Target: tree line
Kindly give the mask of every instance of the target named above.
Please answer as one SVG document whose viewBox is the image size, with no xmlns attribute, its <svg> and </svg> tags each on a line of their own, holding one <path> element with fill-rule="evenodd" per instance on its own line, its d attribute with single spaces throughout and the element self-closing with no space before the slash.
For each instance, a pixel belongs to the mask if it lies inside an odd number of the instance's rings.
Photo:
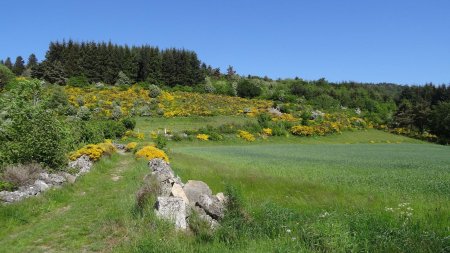
<svg viewBox="0 0 450 253">
<path fill-rule="evenodd" d="M 8 58 L 2 63 L 18 75 L 22 75 L 26 69 L 31 69 L 31 76 L 54 83 L 63 84 L 70 77 L 84 76 L 91 82 L 101 82 L 114 85 L 119 78 L 119 73 L 128 77 L 131 82 L 148 82 L 154 84 L 163 84 L 168 86 L 183 85 L 191 86 L 202 82 L 205 77 L 205 64 L 202 65 L 195 52 L 183 49 L 177 49 L 173 48 L 161 50 L 157 47 L 147 46 L 131 47 L 102 42 L 75 42 L 70 40 L 66 42 L 51 42 L 48 50 L 43 61 L 39 64 L 35 56 L 31 55 L 26 66 L 21 56 L 17 57 L 15 64 L 10 63 L 12 59 Z"/>
</svg>

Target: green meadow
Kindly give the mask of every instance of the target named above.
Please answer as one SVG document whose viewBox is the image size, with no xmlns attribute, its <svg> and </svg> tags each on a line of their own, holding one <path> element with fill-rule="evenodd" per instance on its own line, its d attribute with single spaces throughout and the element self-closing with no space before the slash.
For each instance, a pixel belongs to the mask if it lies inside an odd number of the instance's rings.
<svg viewBox="0 0 450 253">
<path fill-rule="evenodd" d="M 450 176 L 450 147 L 435 145 L 375 130 L 343 132 L 339 135 L 306 138 L 290 137 L 275 137 L 250 143 L 237 139 L 214 142 L 189 141 L 169 142 L 168 146 L 172 167 L 184 181 L 195 179 L 204 181 L 210 185 L 214 192 L 224 191 L 231 186 L 240 197 L 241 217 L 229 218 L 215 233 L 177 231 L 169 224 L 156 218 L 150 205 L 144 212 L 135 209 L 135 194 L 148 170 L 145 161 L 137 160 L 130 154 L 116 154 L 95 164 L 94 169 L 74 184 L 47 192 L 40 196 L 15 204 L 0 207 L 0 252 L 362 252 L 445 252 L 449 250 Z M 165 126 L 141 119 L 136 128 L 147 132 Z M 171 128 L 182 129 L 191 123 L 187 117 L 178 123 L 174 118 Z M 230 117 L 228 122 L 239 122 L 243 119 Z"/>
</svg>

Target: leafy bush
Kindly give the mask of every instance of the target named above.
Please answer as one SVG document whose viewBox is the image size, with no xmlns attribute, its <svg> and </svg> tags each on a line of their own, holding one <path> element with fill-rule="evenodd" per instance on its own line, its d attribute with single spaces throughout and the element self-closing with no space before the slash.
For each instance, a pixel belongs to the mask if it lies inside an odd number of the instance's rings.
<svg viewBox="0 0 450 253">
<path fill-rule="evenodd" d="M 9 82 L 14 78 L 14 74 L 12 72 L 9 68 L 5 66 L 0 64 L 0 89 L 1 89 Z"/>
<path fill-rule="evenodd" d="M 152 146 L 146 146 L 144 147 L 135 153 L 136 158 L 144 158 L 148 160 L 151 160 L 156 158 L 160 158 L 166 161 L 167 162 L 169 162 L 169 158 L 168 157 L 164 151 Z"/>
<path fill-rule="evenodd" d="M 127 130 L 133 130 L 135 128 L 136 124 L 136 120 L 132 118 L 128 117 L 121 120 L 121 121 L 123 125 L 124 125 Z"/>
<path fill-rule="evenodd" d="M 132 82 L 131 81 L 128 77 L 124 72 L 120 71 L 118 74 L 118 78 L 115 84 L 115 85 L 120 86 L 126 86 L 131 85 Z"/>
<path fill-rule="evenodd" d="M 167 139 L 163 134 L 159 134 L 156 138 L 155 143 L 156 141 L 156 147 L 160 149 L 164 149 L 166 147 L 167 143 Z"/>
<path fill-rule="evenodd" d="M 80 106 L 79 110 L 78 108 L 77 117 L 80 118 L 82 120 L 87 121 L 91 119 L 92 115 L 92 114 L 89 108 L 85 106 Z"/>
<path fill-rule="evenodd" d="M 67 80 L 67 85 L 75 87 L 80 87 L 80 88 L 89 86 L 89 81 L 87 77 L 83 75 L 79 76 L 71 77 Z"/>
<path fill-rule="evenodd" d="M 257 120 L 258 120 L 258 124 L 263 128 L 268 128 L 269 126 L 269 122 L 270 122 L 272 117 L 271 116 L 270 114 L 266 113 L 261 113 L 260 115 L 259 113 Z"/>
<path fill-rule="evenodd" d="M 157 86 L 152 84 L 153 85 L 149 85 L 148 90 L 149 90 L 148 95 L 149 93 L 149 97 L 153 98 L 157 98 L 161 93 L 161 89 Z"/>
<path fill-rule="evenodd" d="M 18 187 L 13 184 L 9 182 L 4 181 L 0 181 L 0 191 L 13 191 L 17 189 Z"/>
<path fill-rule="evenodd" d="M 195 137 L 199 140 L 204 141 L 208 141 L 210 136 L 206 134 L 199 134 Z"/>
<path fill-rule="evenodd" d="M 250 142 L 255 141 L 255 136 L 252 134 L 246 131 L 240 130 L 238 132 L 238 136 L 243 139 Z"/>
<path fill-rule="evenodd" d="M 52 168 L 59 168 L 65 164 L 66 159 L 65 155 L 68 151 L 67 136 L 65 129 L 57 117 L 50 112 L 40 109 L 26 109 L 22 111 L 17 111 L 9 116 L 13 123 L 5 129 L 4 135 L 0 137 L 2 144 L 0 147 L 1 160 L 5 163 L 28 163 L 34 161 L 44 164 Z"/>
<path fill-rule="evenodd" d="M 127 131 L 124 125 L 120 122 L 115 121 L 111 120 L 107 120 L 100 123 L 101 125 L 100 127 L 103 133 L 105 139 L 113 139 L 122 137 L 125 133 Z"/>
<path fill-rule="evenodd" d="M 242 79 L 237 85 L 237 92 L 238 96 L 245 98 L 253 98 L 261 95 L 262 91 L 261 87 L 259 86 L 251 80 L 247 79 Z"/>
<path fill-rule="evenodd" d="M 128 151 L 131 151 L 135 149 L 136 149 L 136 148 L 138 144 L 137 142 L 131 142 L 127 144 L 125 148 L 127 152 Z"/>
</svg>

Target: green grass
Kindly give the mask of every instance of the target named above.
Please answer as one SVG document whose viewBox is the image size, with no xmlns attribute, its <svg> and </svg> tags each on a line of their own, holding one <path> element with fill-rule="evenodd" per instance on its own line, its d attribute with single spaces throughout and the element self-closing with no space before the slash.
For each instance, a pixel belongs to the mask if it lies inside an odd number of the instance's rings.
<svg viewBox="0 0 450 253">
<path fill-rule="evenodd" d="M 227 185 L 234 185 L 244 197 L 245 219 L 229 219 L 218 233 L 210 238 L 175 231 L 171 225 L 155 218 L 151 206 L 141 214 L 135 210 L 135 194 L 148 170 L 145 161 L 136 160 L 129 154 L 104 158 L 96 164 L 91 172 L 72 185 L 49 191 L 40 196 L 16 204 L 0 207 L 0 252 L 253 252 L 342 252 L 357 251 L 380 252 L 444 252 L 449 250 L 450 176 L 450 148 L 423 142 L 375 130 L 367 130 L 314 138 L 275 137 L 250 143 L 234 138 L 219 142 L 186 141 L 169 143 L 169 154 L 173 168 L 184 180 L 195 179 L 206 181 L 215 192 L 224 191 Z M 194 129 L 205 125 L 205 118 L 147 119 L 140 118 L 137 125 L 145 132 L 166 126 L 176 131 L 188 128 Z M 221 124 L 225 121 L 238 123 L 248 119 L 241 117 L 208 117 L 209 124 Z M 400 214 L 403 210 L 385 211 L 406 202 L 413 209 L 411 219 Z M 111 179 L 116 176 L 121 176 L 117 182 Z"/>
</svg>

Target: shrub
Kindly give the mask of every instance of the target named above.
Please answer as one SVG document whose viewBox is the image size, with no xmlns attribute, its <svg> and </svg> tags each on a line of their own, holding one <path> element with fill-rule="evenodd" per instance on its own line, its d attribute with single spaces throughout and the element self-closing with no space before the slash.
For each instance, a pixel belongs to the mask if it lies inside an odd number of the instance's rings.
<svg viewBox="0 0 450 253">
<path fill-rule="evenodd" d="M 100 129 L 102 130 L 104 138 L 106 139 L 110 139 L 119 138 L 123 136 L 125 134 L 126 130 L 125 126 L 120 122 L 115 121 L 111 120 L 108 120 L 101 123 L 100 124 Z"/>
<path fill-rule="evenodd" d="M 164 134 L 159 134 L 156 138 L 155 143 L 156 141 L 156 147 L 160 149 L 164 149 L 166 147 L 167 143 L 167 139 Z"/>
<path fill-rule="evenodd" d="M 155 147 L 151 146 L 146 146 L 136 152 L 135 156 L 137 157 L 135 158 L 144 158 L 148 160 L 151 160 L 156 158 L 160 158 L 166 161 L 167 162 L 169 162 L 169 159 L 165 152 Z"/>
<path fill-rule="evenodd" d="M 184 138 L 183 137 L 181 133 L 174 133 L 172 136 L 172 140 L 176 141 L 180 141 Z"/>
<path fill-rule="evenodd" d="M 154 176 L 150 176 L 145 178 L 144 185 L 140 188 L 136 194 L 136 205 L 138 210 L 141 211 L 152 201 L 149 200 L 155 199 L 159 191 L 160 191 L 158 182 Z"/>
<path fill-rule="evenodd" d="M 291 133 L 295 135 L 304 136 L 310 136 L 314 135 L 315 131 L 313 127 L 312 126 L 308 126 L 296 125 L 298 126 L 293 126 L 291 129 Z"/>
<path fill-rule="evenodd" d="M 70 77 L 67 82 L 67 85 L 75 87 L 85 87 L 89 86 L 89 81 L 87 77 L 83 75 L 80 76 Z"/>
<path fill-rule="evenodd" d="M 224 139 L 223 136 L 216 132 L 211 132 L 209 136 L 209 140 L 216 141 L 220 141 Z"/>
<path fill-rule="evenodd" d="M 0 135 L 0 141 L 3 145 L 0 145 L 0 160 L 4 163 L 28 163 L 35 161 L 55 169 L 59 168 L 65 164 L 66 160 L 66 153 L 68 149 L 67 134 L 66 130 L 58 119 L 50 112 L 43 110 L 34 110 L 28 109 L 24 111 L 17 111 L 11 114 L 10 117 L 12 124 L 3 129 L 3 134 Z"/>
<path fill-rule="evenodd" d="M 263 134 L 269 136 L 273 135 L 272 134 L 272 129 L 270 128 L 263 128 Z"/>
<path fill-rule="evenodd" d="M 199 134 L 195 137 L 199 140 L 206 141 L 210 140 L 209 139 L 209 135 L 205 134 Z"/>
<path fill-rule="evenodd" d="M 111 118 L 115 120 L 117 120 L 121 118 L 123 114 L 121 106 L 117 105 L 115 106 L 114 106 L 112 111 Z"/>
<path fill-rule="evenodd" d="M 130 151 L 134 150 L 137 146 L 137 142 L 131 142 L 127 144 L 125 148 L 127 150 L 125 151 Z"/>
<path fill-rule="evenodd" d="M 245 98 L 253 98 L 261 95 L 262 91 L 261 87 L 260 87 L 255 83 L 251 80 L 247 79 L 242 79 L 237 85 L 237 92 L 238 96 Z"/>
<path fill-rule="evenodd" d="M 13 184 L 9 182 L 4 181 L 0 181 L 0 192 L 3 191 L 13 191 L 17 189 L 18 187 Z"/>
<path fill-rule="evenodd" d="M 240 130 L 238 132 L 238 137 L 239 137 L 245 140 L 250 142 L 255 141 L 255 136 L 252 134 L 246 131 Z"/>
<path fill-rule="evenodd" d="M 149 92 L 148 90 L 149 97 L 154 98 L 156 98 L 161 95 L 161 89 L 157 86 L 152 84 L 151 86 L 150 84 L 148 88 Z"/>
<path fill-rule="evenodd" d="M 81 106 L 78 110 L 77 115 L 77 117 L 81 119 L 82 120 L 87 121 L 91 119 L 92 115 L 92 114 L 89 108 L 85 106 Z"/>
<path fill-rule="evenodd" d="M 259 113 L 257 120 L 258 120 L 258 124 L 263 128 L 268 128 L 269 126 L 269 122 L 270 122 L 272 117 L 271 116 L 270 114 L 266 113 L 261 113 L 260 115 Z"/>
<path fill-rule="evenodd" d="M 78 150 L 73 152 L 69 155 L 69 159 L 73 161 L 82 156 L 85 155 L 89 156 L 89 157 L 91 160 L 96 161 L 102 156 L 104 151 L 100 145 L 93 144 L 89 144 L 85 146 Z"/>
<path fill-rule="evenodd" d="M 20 164 L 7 166 L 1 178 L 2 180 L 11 184 L 16 187 L 28 185 L 32 184 L 35 180 L 39 178 L 39 174 L 43 171 L 42 167 L 36 163 L 31 163 L 24 165 Z"/>
<path fill-rule="evenodd" d="M 1 89 L 9 82 L 14 78 L 14 75 L 11 70 L 7 67 L 1 64 L 0 65 L 0 89 Z"/>
<path fill-rule="evenodd" d="M 124 72 L 120 71 L 118 74 L 118 78 L 115 84 L 115 85 L 120 86 L 122 86 L 131 85 L 131 81 L 128 77 Z"/>
<path fill-rule="evenodd" d="M 277 122 L 271 126 L 272 130 L 272 135 L 275 136 L 286 136 L 288 133 L 283 122 Z"/>
<path fill-rule="evenodd" d="M 116 147 L 113 145 L 111 140 L 105 140 L 105 142 L 98 144 L 103 151 L 103 155 L 111 156 L 113 154 L 117 151 Z"/>
<path fill-rule="evenodd" d="M 133 130 L 135 128 L 136 124 L 136 120 L 132 118 L 128 117 L 123 119 L 121 120 L 123 121 L 121 121 L 125 128 L 129 130 Z"/>
</svg>

